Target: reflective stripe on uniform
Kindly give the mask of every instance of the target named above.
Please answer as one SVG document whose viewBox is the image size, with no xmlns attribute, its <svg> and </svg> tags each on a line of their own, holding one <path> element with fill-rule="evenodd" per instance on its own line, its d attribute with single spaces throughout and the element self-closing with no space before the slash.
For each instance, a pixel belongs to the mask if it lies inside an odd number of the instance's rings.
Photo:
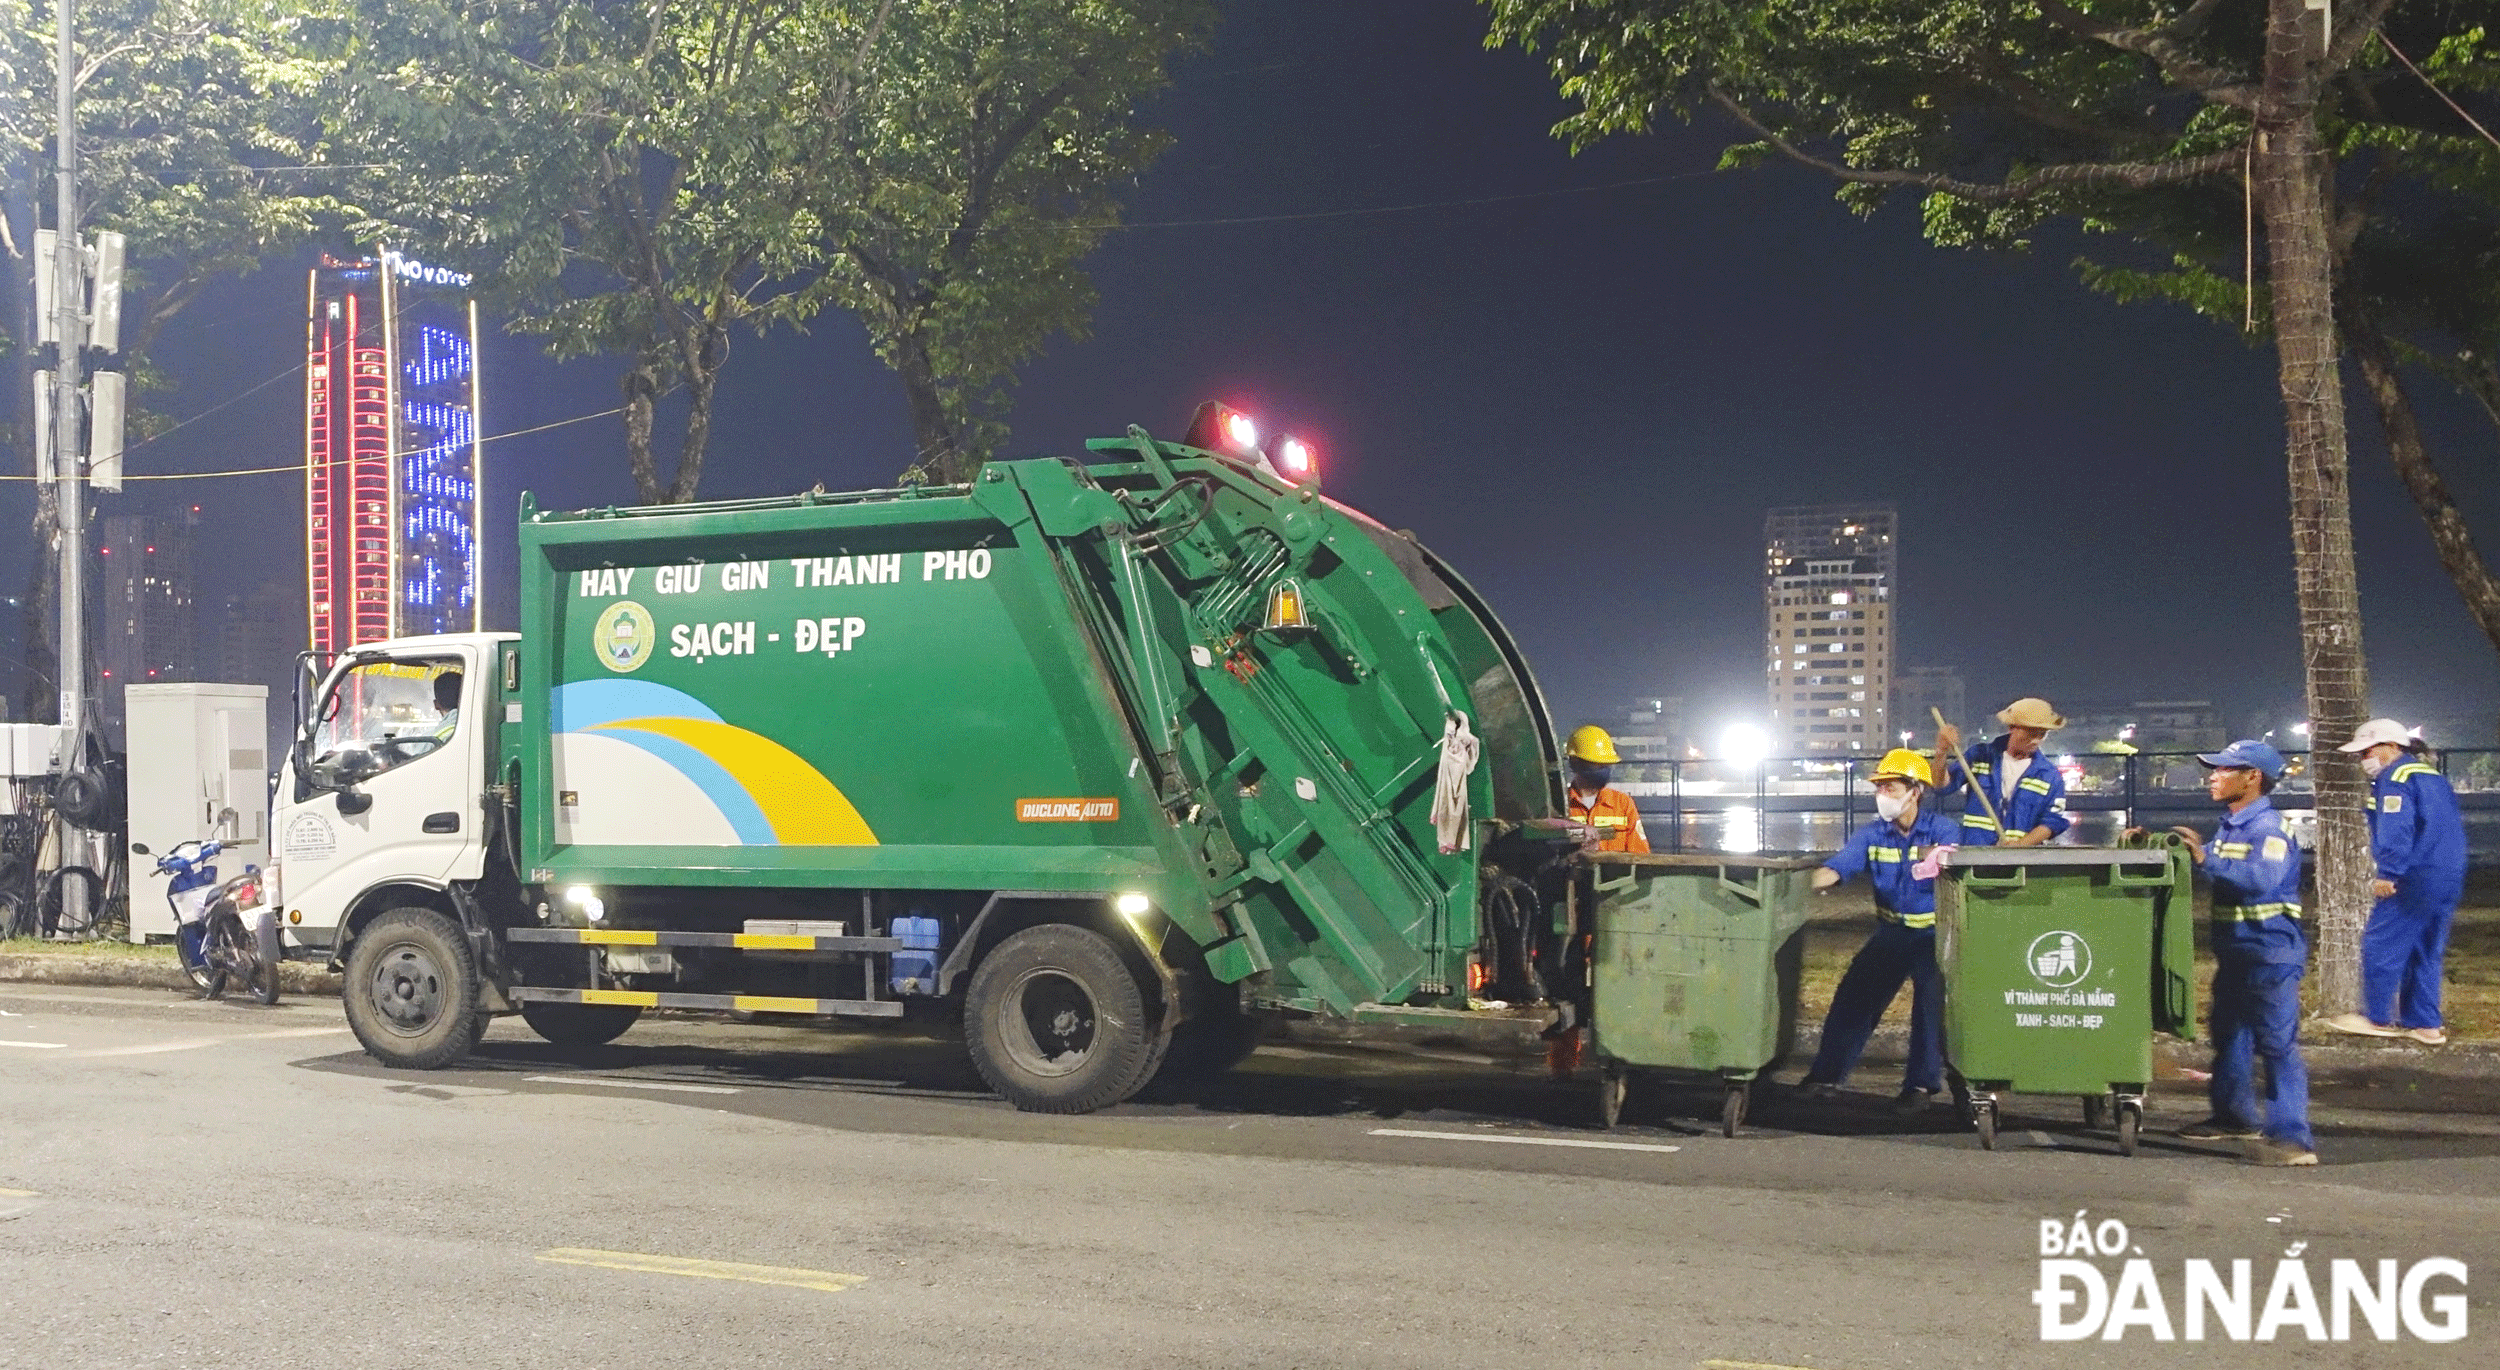
<svg viewBox="0 0 2500 1370">
<path fill-rule="evenodd" d="M 2251 852 L 2251 844 L 2243 842 L 2239 843 L 2215 843 L 2211 854 L 2224 858 L 2239 859 L 2246 858 Z"/>
<path fill-rule="evenodd" d="M 2297 919 L 2301 916 L 2301 906 L 2295 903 L 2280 902 L 2250 905 L 2215 905 L 2212 911 L 2214 922 L 2251 922 L 2279 916 Z"/>
<path fill-rule="evenodd" d="M 1967 813 L 1962 816 L 1961 823 L 1966 827 L 1995 832 L 1998 828 L 1998 824 L 1983 814 L 1975 814 Z"/>
<path fill-rule="evenodd" d="M 2424 763 L 2416 762 L 2408 762 L 2398 766 L 2391 777 L 2394 781 L 2403 782 L 2416 775 L 2436 773 L 2435 768 Z"/>
<path fill-rule="evenodd" d="M 2018 788 L 2045 795 L 2049 793 L 2050 787 L 2045 780 L 2035 777 L 2027 777 L 2019 782 Z"/>
<path fill-rule="evenodd" d="M 1933 912 L 1921 914 L 1904 914 L 1886 909 L 1878 909 L 1878 921 L 1891 922 L 1910 928 L 1929 928 L 1935 926 L 1936 916 Z"/>
<path fill-rule="evenodd" d="M 1903 848 L 1893 847 L 1876 847 L 1870 846 L 1867 850 L 1870 861 L 1892 864 L 1897 864 L 1905 858 Z"/>
</svg>

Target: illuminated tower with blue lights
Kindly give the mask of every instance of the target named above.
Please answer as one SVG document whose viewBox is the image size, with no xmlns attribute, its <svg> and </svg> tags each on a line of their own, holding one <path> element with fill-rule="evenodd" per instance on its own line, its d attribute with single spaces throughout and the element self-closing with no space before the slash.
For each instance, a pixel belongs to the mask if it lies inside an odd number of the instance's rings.
<svg viewBox="0 0 2500 1370">
<path fill-rule="evenodd" d="M 475 630 L 479 622 L 478 486 L 480 461 L 477 319 L 468 276 L 422 263 L 386 248 L 370 259 L 325 258 L 310 272 L 306 398 L 307 601 L 309 646 L 326 653 L 389 637 Z"/>
</svg>

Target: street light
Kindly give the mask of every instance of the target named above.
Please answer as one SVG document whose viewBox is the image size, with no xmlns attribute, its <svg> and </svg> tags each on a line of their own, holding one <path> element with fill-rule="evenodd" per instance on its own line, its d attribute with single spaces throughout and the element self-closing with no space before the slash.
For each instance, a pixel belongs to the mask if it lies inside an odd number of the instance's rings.
<svg viewBox="0 0 2500 1370">
<path fill-rule="evenodd" d="M 1760 728 L 1749 724 L 1737 724 L 1729 727 L 1722 733 L 1720 741 L 1721 759 L 1740 766 L 1749 767 L 1759 765 L 1768 755 L 1770 744 L 1768 737 Z"/>
</svg>

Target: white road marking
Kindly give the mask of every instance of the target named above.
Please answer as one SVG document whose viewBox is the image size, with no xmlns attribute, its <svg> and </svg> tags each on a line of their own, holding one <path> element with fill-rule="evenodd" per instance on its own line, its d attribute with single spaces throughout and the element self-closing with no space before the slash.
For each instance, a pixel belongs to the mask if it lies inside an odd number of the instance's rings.
<svg viewBox="0 0 2500 1370">
<path fill-rule="evenodd" d="M 544 1075 L 524 1076 L 526 1081 L 570 1085 L 641 1089 L 721 1095 L 732 1095 L 742 1091 L 737 1088 L 664 1082 L 626 1077 L 603 1078 Z"/>
<path fill-rule="evenodd" d="M 198 1049 L 217 1045 L 223 1038 L 203 1038 L 199 1039 L 186 1039 L 80 1052 L 81 1058 L 105 1058 L 157 1054 Z"/>
<path fill-rule="evenodd" d="M 1370 1130 L 1368 1135 L 1377 1136 L 1611 1150 L 1656 1153 L 1675 1153 L 1681 1150 L 1680 1146 L 1672 1145 L 1584 1139 L 1536 1137 L 1498 1134 L 1384 1128 Z"/>
<path fill-rule="evenodd" d="M 67 1044 L 15 1040 L 0 1039 L 0 1047 L 10 1047 L 30 1049 L 63 1049 Z"/>
<path fill-rule="evenodd" d="M 353 1030 L 345 1026 L 309 1027 L 284 1029 L 238 1035 L 234 1040 L 262 1040 L 287 1039 L 346 1034 Z"/>
</svg>

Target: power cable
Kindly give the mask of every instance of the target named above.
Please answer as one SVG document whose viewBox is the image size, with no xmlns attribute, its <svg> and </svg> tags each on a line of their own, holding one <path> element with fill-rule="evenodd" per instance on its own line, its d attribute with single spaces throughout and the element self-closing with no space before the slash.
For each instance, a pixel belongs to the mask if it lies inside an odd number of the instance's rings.
<svg viewBox="0 0 2500 1370">
<path fill-rule="evenodd" d="M 124 474 L 123 481 L 179 481 L 306 472 L 309 463 L 293 462 L 281 465 L 199 472 Z M 623 412 L 624 406 L 619 406 L 523 429 L 478 438 L 479 445 L 517 438 L 614 415 Z M 372 457 L 350 457 L 333 460 L 322 465 L 332 469 L 353 465 Z M 0 480 L 15 482 L 32 482 L 50 479 L 26 475 L 5 475 Z"/>
</svg>

